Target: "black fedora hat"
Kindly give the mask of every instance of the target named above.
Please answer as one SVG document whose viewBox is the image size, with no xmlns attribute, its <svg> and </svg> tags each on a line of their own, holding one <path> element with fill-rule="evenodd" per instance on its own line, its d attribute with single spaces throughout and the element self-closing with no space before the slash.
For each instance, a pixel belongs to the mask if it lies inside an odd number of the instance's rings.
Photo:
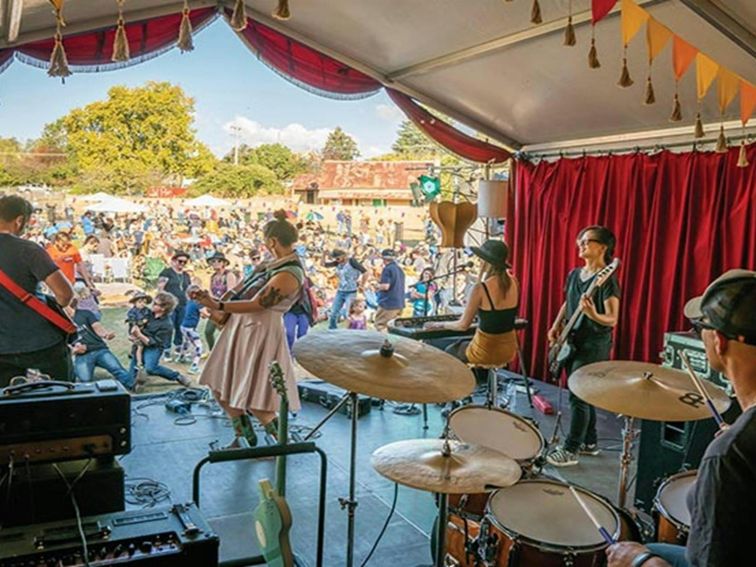
<svg viewBox="0 0 756 567">
<path fill-rule="evenodd" d="M 144 300 L 148 304 L 152 302 L 152 297 L 148 294 L 141 291 L 137 291 L 129 300 L 129 303 L 134 303 L 139 300 Z"/>
<path fill-rule="evenodd" d="M 209 259 L 208 257 L 208 262 L 211 263 L 218 260 L 222 261 L 228 265 L 230 262 L 222 252 L 216 251 Z"/>
<path fill-rule="evenodd" d="M 511 267 L 508 262 L 509 250 L 507 246 L 503 241 L 490 239 L 486 241 L 479 247 L 471 247 L 471 251 L 477 256 L 492 266 L 502 268 L 507 268 Z"/>
</svg>

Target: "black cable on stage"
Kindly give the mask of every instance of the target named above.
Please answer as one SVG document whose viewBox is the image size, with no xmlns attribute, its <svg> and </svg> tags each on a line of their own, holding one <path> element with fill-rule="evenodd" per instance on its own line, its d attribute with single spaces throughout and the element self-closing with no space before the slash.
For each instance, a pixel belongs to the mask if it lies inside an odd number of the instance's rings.
<svg viewBox="0 0 756 567">
<path fill-rule="evenodd" d="M 166 484 L 146 477 L 132 477 L 125 480 L 125 501 L 130 504 L 134 505 L 138 505 L 144 508 L 150 508 L 166 500 L 170 500 L 171 491 Z"/>
<path fill-rule="evenodd" d="M 75 478 L 73 482 L 69 483 L 65 476 L 56 463 L 52 465 L 63 481 L 68 489 L 68 495 L 73 506 L 76 518 L 78 531 L 82 545 L 82 556 L 85 567 L 90 567 L 89 559 L 88 546 L 83 527 L 80 511 L 73 489 L 78 481 L 83 477 L 94 460 L 89 458 L 89 460 L 79 475 Z"/>
<path fill-rule="evenodd" d="M 398 498 L 398 483 L 394 483 L 394 493 L 393 500 L 390 511 L 378 536 L 367 556 L 361 564 L 360 567 L 365 567 L 371 558 L 381 540 L 384 535 L 386 530 L 395 511 Z"/>
</svg>

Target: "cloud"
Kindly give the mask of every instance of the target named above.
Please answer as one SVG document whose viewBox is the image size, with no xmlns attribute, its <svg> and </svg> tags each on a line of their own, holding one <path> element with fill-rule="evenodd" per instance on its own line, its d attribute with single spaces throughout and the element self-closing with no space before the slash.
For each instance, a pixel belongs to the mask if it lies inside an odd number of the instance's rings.
<svg viewBox="0 0 756 567">
<path fill-rule="evenodd" d="M 361 158 L 367 159 L 386 154 L 390 152 L 390 150 L 386 148 L 378 146 L 372 145 L 366 149 L 362 151 Z"/>
<path fill-rule="evenodd" d="M 394 105 L 386 104 L 378 104 L 375 108 L 376 115 L 380 118 L 387 121 L 392 122 L 399 122 L 405 119 L 405 115 L 399 108 Z"/>
<path fill-rule="evenodd" d="M 281 128 L 267 127 L 255 121 L 242 116 L 238 116 L 222 127 L 226 132 L 232 135 L 238 132 L 240 142 L 253 147 L 263 144 L 280 143 L 298 152 L 302 152 L 320 149 L 324 144 L 332 128 L 323 128 L 309 129 L 299 123 L 293 123 Z"/>
</svg>

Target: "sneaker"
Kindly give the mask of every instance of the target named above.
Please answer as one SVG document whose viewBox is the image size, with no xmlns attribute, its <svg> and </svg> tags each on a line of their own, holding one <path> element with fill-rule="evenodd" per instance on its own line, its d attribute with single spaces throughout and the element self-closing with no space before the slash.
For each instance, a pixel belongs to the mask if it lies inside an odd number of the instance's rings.
<svg viewBox="0 0 756 567">
<path fill-rule="evenodd" d="M 189 367 L 188 372 L 190 374 L 195 374 L 199 372 L 200 368 L 198 364 L 194 363 Z"/>
<path fill-rule="evenodd" d="M 166 352 L 165 352 L 162 357 L 162 361 L 165 362 L 172 362 L 173 360 L 173 359 L 170 353 Z"/>
<path fill-rule="evenodd" d="M 193 387 L 193 384 L 190 378 L 181 374 L 179 374 L 177 381 L 183 386 L 188 388 Z"/>
<path fill-rule="evenodd" d="M 593 443 L 594 444 L 584 444 L 579 448 L 579 455 L 594 456 L 600 455 L 601 451 L 597 444 Z"/>
<path fill-rule="evenodd" d="M 553 466 L 558 467 L 574 466 L 579 462 L 576 454 L 565 450 L 563 447 L 557 447 L 548 454 L 546 458 L 547 462 Z"/>
</svg>

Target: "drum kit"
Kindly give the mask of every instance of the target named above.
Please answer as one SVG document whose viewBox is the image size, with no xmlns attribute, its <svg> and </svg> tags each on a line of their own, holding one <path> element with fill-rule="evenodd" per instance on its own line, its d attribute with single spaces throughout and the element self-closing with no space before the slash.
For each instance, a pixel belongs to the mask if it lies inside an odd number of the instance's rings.
<svg viewBox="0 0 756 567">
<path fill-rule="evenodd" d="M 374 451 L 371 461 L 375 471 L 395 483 L 437 494 L 438 518 L 434 532 L 434 566 L 542 566 L 573 565 L 577 567 L 600 564 L 609 541 L 639 539 L 637 526 L 624 510 L 628 472 L 632 461 L 633 419 L 681 421 L 710 418 L 707 401 L 722 413 L 731 402 L 723 390 L 708 383 L 698 390 L 681 371 L 639 362 L 611 361 L 588 365 L 574 372 L 569 380 L 570 389 L 586 402 L 625 417 L 617 508 L 601 496 L 539 474 L 546 443 L 536 426 L 516 414 L 492 406 L 466 405 L 449 413 L 441 439 L 418 439 L 393 442 Z M 313 434 L 347 401 L 355 408 L 358 394 L 404 403 L 443 403 L 470 396 L 476 383 L 468 367 L 453 356 L 415 340 L 368 331 L 338 330 L 308 335 L 295 343 L 293 351 L 298 363 L 314 375 L 346 390 L 347 394 L 314 429 Z M 696 473 L 684 473 L 670 478 L 660 489 L 656 502 L 659 513 L 659 532 L 666 541 L 679 541 L 686 536 L 685 498 Z M 339 500 L 348 513 L 347 567 L 353 567 L 354 553 L 357 411 L 351 411 L 351 443 L 348 497 Z"/>
</svg>

